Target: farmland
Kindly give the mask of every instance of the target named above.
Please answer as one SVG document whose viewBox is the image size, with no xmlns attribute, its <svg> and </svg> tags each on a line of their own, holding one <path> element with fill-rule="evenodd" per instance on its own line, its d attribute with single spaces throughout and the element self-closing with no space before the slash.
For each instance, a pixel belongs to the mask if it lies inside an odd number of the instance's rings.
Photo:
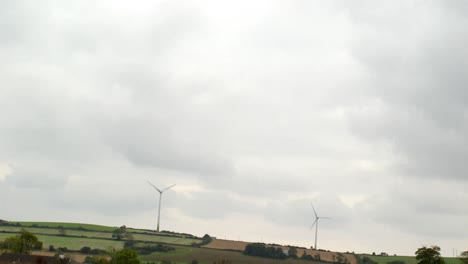
<svg viewBox="0 0 468 264">
<path fill-rule="evenodd" d="M 232 250 L 243 251 L 249 242 L 237 241 L 225 240 L 221 239 L 217 239 L 212 242 L 204 246 L 204 248 L 217 249 L 221 250 L 223 249 L 228 250 Z M 304 252 L 307 254 L 314 256 L 314 255 L 319 254 L 322 260 L 326 261 L 331 262 L 338 256 L 338 253 L 334 252 L 321 251 L 311 250 L 313 249 L 298 248 L 298 255 L 300 256 Z M 352 254 L 348 254 L 344 253 L 343 256 L 346 257 L 351 264 L 356 264 L 357 262 L 356 258 Z M 282 246 L 282 248 L 287 250 L 289 247 Z"/>
<path fill-rule="evenodd" d="M 401 261 L 405 263 L 406 264 L 416 264 L 417 262 L 416 258 L 413 256 L 379 256 L 365 255 L 367 256 L 371 259 L 379 264 L 387 264 L 388 262 L 397 261 Z M 460 264 L 460 261 L 456 258 L 444 258 L 446 264 Z"/>
<path fill-rule="evenodd" d="M 249 242 L 216 239 L 201 247 L 194 247 L 190 245 L 202 243 L 202 239 L 189 234 L 184 234 L 168 232 L 158 232 L 143 229 L 127 228 L 127 232 L 132 234 L 134 240 L 140 244 L 147 243 L 160 243 L 169 245 L 175 249 L 166 253 L 156 252 L 146 255 L 141 255 L 142 260 L 149 263 L 157 263 L 164 260 L 168 260 L 178 263 L 190 263 L 195 259 L 201 263 L 210 264 L 215 261 L 228 260 L 232 263 L 250 263 L 254 264 L 281 263 L 285 264 L 294 263 L 298 264 L 313 263 L 309 261 L 289 258 L 280 260 L 243 255 L 242 251 Z M 55 253 L 46 251 L 51 244 L 55 248 L 68 248 L 67 254 L 78 260 L 83 260 L 85 255 L 77 253 L 81 248 L 86 247 L 104 250 L 124 248 L 124 240 L 118 240 L 112 237 L 112 232 L 119 227 L 74 223 L 36 222 L 14 222 L 9 225 L 0 225 L 0 241 L 18 233 L 23 228 L 35 234 L 43 244 L 43 250 L 34 253 L 44 255 L 50 255 Z M 334 263 L 339 256 L 346 258 L 350 264 L 358 264 L 356 255 L 326 251 L 319 251 L 303 248 L 298 248 L 297 253 L 300 257 L 304 252 L 312 256 L 319 254 L 322 261 Z M 387 264 L 393 261 L 401 261 L 407 264 L 417 264 L 415 257 L 409 256 L 383 256 L 361 255 L 361 257 L 367 256 L 378 264 Z M 459 264 L 458 260 L 454 258 L 445 258 L 446 264 Z M 287 246 L 273 245 L 288 250 Z"/>
<path fill-rule="evenodd" d="M 23 228 L 37 235 L 45 238 L 44 244 L 50 245 L 45 242 L 46 241 L 57 239 L 56 237 L 60 235 L 59 227 L 64 227 L 66 239 L 79 238 L 83 239 L 88 238 L 86 241 L 91 242 L 98 240 L 112 240 L 112 231 L 118 227 L 109 227 L 96 225 L 82 224 L 60 223 L 34 222 L 19 222 L 20 226 L 0 226 L 0 232 L 17 233 Z M 149 230 L 135 229 L 129 228 L 128 230 L 133 236 L 135 241 L 142 241 L 171 244 L 180 245 L 190 245 L 194 243 L 199 243 L 203 240 L 190 236 L 181 234 L 172 234 L 158 233 Z M 108 247 L 102 248 L 97 246 L 92 248 L 106 249 Z M 108 245 L 106 243 L 96 243 Z M 52 243 L 51 245 L 56 245 Z"/>
<path fill-rule="evenodd" d="M 233 263 L 260 264 L 268 264 L 272 263 L 285 264 L 307 264 L 314 263 L 306 260 L 290 259 L 280 260 L 265 258 L 249 256 L 245 255 L 240 252 L 232 251 L 219 250 L 206 248 L 190 248 L 190 251 L 178 251 L 181 253 L 171 255 L 153 254 L 145 256 L 142 256 L 142 260 L 150 262 L 154 262 L 162 260 L 168 260 L 175 261 L 178 263 L 189 263 L 195 259 L 202 263 L 213 263 L 213 261 L 229 260 Z M 177 247 L 177 250 L 183 249 L 185 247 Z"/>
<path fill-rule="evenodd" d="M 57 228 L 61 226 L 61 227 L 69 229 L 72 228 L 77 228 L 75 229 L 82 228 L 87 230 L 96 231 L 103 231 L 112 232 L 116 227 L 97 225 L 92 224 L 72 223 L 50 222 L 18 222 L 21 226 L 26 227 L 36 227 L 34 226 L 44 227 Z"/>
<path fill-rule="evenodd" d="M 38 239 L 43 242 L 43 247 L 46 248 L 50 245 L 52 245 L 56 248 L 61 247 L 65 247 L 71 250 L 78 250 L 85 246 L 88 246 L 94 248 L 103 249 L 105 250 L 111 247 L 118 249 L 123 248 L 123 242 L 115 240 L 109 240 L 89 238 L 61 237 L 63 236 L 37 235 Z M 0 240 L 4 240 L 6 238 L 11 236 L 13 234 L 4 233 L 0 233 Z"/>
</svg>

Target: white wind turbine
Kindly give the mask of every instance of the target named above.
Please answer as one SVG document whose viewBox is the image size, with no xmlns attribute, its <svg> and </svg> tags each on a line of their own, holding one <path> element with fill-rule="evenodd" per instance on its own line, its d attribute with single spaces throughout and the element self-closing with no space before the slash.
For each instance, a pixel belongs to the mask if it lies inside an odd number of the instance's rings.
<svg viewBox="0 0 468 264">
<path fill-rule="evenodd" d="M 161 190 L 148 181 L 149 184 L 159 192 L 159 202 L 158 213 L 157 230 L 155 231 L 159 232 L 160 222 L 160 214 L 161 204 L 162 196 L 163 192 L 171 188 L 177 184 L 172 185 Z"/>
<path fill-rule="evenodd" d="M 317 250 L 317 241 L 318 227 L 319 219 L 332 219 L 328 217 L 320 217 L 318 216 L 312 203 L 311 204 L 311 205 L 315 215 L 315 220 L 311 226 L 310 228 L 311 230 L 314 226 L 314 224 L 316 229 L 315 232 L 315 244 L 314 249 Z"/>
</svg>

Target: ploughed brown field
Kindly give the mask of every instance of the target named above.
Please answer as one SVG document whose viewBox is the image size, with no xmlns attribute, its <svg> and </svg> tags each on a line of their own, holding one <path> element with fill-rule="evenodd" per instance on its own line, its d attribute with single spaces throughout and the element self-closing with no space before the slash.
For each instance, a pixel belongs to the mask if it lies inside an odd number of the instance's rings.
<svg viewBox="0 0 468 264">
<path fill-rule="evenodd" d="M 243 251 L 246 245 L 251 242 L 236 241 L 220 239 L 216 239 L 203 247 L 212 249 L 231 250 L 236 250 Z M 298 248 L 298 256 L 302 255 L 304 251 L 308 254 L 313 256 L 320 253 L 321 260 L 333 262 L 333 255 L 336 259 L 338 256 L 336 252 L 319 251 L 311 249 Z M 354 255 L 350 254 L 342 253 L 349 261 L 352 264 L 357 264 L 357 261 Z M 282 246 L 280 247 L 284 249 L 288 249 L 288 247 Z"/>
</svg>

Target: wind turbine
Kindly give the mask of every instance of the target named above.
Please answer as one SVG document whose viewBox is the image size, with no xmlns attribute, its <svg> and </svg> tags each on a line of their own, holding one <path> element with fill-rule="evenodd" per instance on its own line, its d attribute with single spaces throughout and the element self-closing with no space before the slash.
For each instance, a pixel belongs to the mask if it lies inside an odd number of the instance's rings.
<svg viewBox="0 0 468 264">
<path fill-rule="evenodd" d="M 319 219 L 332 219 L 328 217 L 320 217 L 318 216 L 312 203 L 311 204 L 311 205 L 315 215 L 315 220 L 311 226 L 310 228 L 311 230 L 314 226 L 314 224 L 316 228 L 315 233 L 315 245 L 314 249 L 317 250 L 317 241 L 318 225 Z"/>
<path fill-rule="evenodd" d="M 162 196 L 163 192 L 171 188 L 177 184 L 172 185 L 161 190 L 159 189 L 154 185 L 148 181 L 148 183 L 158 191 L 160 196 L 159 199 L 158 216 L 157 226 L 157 230 L 155 231 L 159 232 L 160 222 L 160 214 L 161 204 Z"/>
</svg>

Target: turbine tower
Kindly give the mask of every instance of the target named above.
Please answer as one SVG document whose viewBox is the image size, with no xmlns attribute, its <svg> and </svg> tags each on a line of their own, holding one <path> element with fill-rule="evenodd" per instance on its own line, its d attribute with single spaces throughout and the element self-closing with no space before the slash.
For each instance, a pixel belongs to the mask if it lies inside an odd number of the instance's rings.
<svg viewBox="0 0 468 264">
<path fill-rule="evenodd" d="M 311 204 L 311 205 L 315 215 L 315 220 L 310 228 L 311 229 L 315 226 L 316 230 L 315 231 L 315 244 L 314 249 L 317 250 L 317 239 L 318 229 L 318 225 L 319 219 L 332 219 L 328 217 L 320 217 L 318 216 L 312 203 Z"/>
<path fill-rule="evenodd" d="M 157 230 L 155 231 L 159 232 L 160 222 L 160 214 L 161 204 L 162 196 L 163 192 L 171 188 L 177 184 L 172 185 L 161 190 L 159 189 L 154 185 L 148 181 L 149 184 L 159 192 L 159 202 L 158 213 Z"/>
</svg>

